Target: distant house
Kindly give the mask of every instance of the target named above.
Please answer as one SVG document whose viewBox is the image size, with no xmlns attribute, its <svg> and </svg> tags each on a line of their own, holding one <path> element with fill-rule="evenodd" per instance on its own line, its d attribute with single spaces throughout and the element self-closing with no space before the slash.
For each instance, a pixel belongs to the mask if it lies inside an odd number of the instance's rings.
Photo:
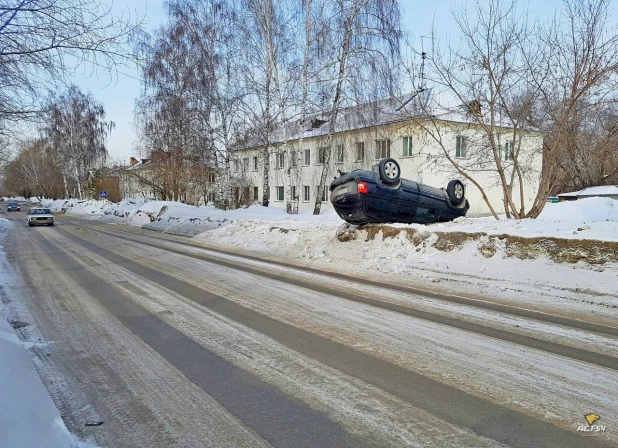
<svg viewBox="0 0 618 448">
<path fill-rule="evenodd" d="M 564 201 L 575 200 L 593 197 L 604 197 L 618 200 L 618 186 L 614 185 L 608 186 L 601 186 L 587 187 L 580 191 L 559 194 L 557 195 L 560 201 Z"/>
<path fill-rule="evenodd" d="M 369 169 L 383 158 L 392 157 L 400 163 L 403 177 L 437 187 L 445 187 L 450 179 L 461 179 L 466 186 L 466 194 L 471 206 L 469 215 L 487 215 L 489 211 L 480 191 L 458 173 L 448 158 L 454 160 L 469 172 L 474 171 L 473 177 L 481 185 L 494 208 L 499 211 L 503 210 L 504 194 L 498 179 L 493 152 L 488 148 L 486 127 L 478 124 L 481 106 L 477 100 L 438 116 L 423 114 L 428 98 L 416 99 L 409 95 L 408 99 L 389 99 L 342 109 L 339 114 L 330 150 L 326 148 L 328 136 L 329 118 L 327 114 L 314 116 L 306 120 L 287 123 L 268 130 L 268 145 L 264 145 L 265 137 L 258 132 L 250 132 L 236 144 L 231 153 L 230 174 L 243 188 L 237 188 L 234 194 L 245 194 L 253 201 L 263 201 L 264 163 L 269 163 L 269 206 L 287 207 L 290 202 L 298 203 L 300 209 L 313 210 L 323 167 L 326 162 L 329 168 L 326 189 L 339 170 L 346 172 L 356 169 Z M 498 154 L 508 179 L 513 179 L 513 185 L 509 185 L 513 202 L 518 205 L 522 196 L 527 209 L 533 203 L 538 189 L 541 169 L 542 136 L 539 132 L 518 130 L 515 142 L 513 128 L 496 126 L 492 137 L 500 149 Z M 512 175 L 514 147 L 519 151 L 519 159 L 530 167 L 522 178 L 524 194 L 519 194 L 519 176 Z M 331 209 L 327 190 L 321 199 L 323 209 Z M 435 131 L 432 137 L 428 134 L 428 127 Z M 329 152 L 331 158 L 329 163 L 324 160 Z"/>
<path fill-rule="evenodd" d="M 143 197 L 155 200 L 172 200 L 194 205 L 199 205 L 215 201 L 216 193 L 217 169 L 205 165 L 194 158 L 183 155 L 182 151 L 167 152 L 159 151 L 153 151 L 150 158 L 138 159 L 131 157 L 130 166 L 123 171 L 120 176 L 120 188 L 123 198 Z"/>
</svg>

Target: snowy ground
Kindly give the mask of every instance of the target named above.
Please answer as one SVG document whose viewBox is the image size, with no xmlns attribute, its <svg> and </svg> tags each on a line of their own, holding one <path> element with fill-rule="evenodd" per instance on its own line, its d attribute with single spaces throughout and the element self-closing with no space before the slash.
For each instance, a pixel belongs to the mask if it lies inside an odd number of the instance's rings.
<svg viewBox="0 0 618 448">
<path fill-rule="evenodd" d="M 47 390 L 36 371 L 29 357 L 29 350 L 41 343 L 21 339 L 14 328 L 28 325 L 10 312 L 8 305 L 13 300 L 12 289 L 16 280 L 16 274 L 12 272 L 3 251 L 7 228 L 10 224 L 8 220 L 0 217 L 0 299 L 0 447 L 5 448 L 44 447 L 49 448 L 94 448 L 94 446 L 80 441 L 68 431 Z"/>
<path fill-rule="evenodd" d="M 539 219 L 507 220 L 496 221 L 492 218 L 461 218 L 449 223 L 426 225 L 349 226 L 330 210 L 317 217 L 307 213 L 288 215 L 283 209 L 254 206 L 245 209 L 222 211 L 207 206 L 197 207 L 173 202 L 128 200 L 115 204 L 104 201 L 42 201 L 56 212 L 63 211 L 88 219 L 137 226 L 165 232 L 195 236 L 195 240 L 214 246 L 283 259 L 293 259 L 298 263 L 355 274 L 364 271 L 388 280 L 442 283 L 444 287 L 465 291 L 507 295 L 533 294 L 541 301 L 558 295 L 587 303 L 594 303 L 618 309 L 618 201 L 604 198 L 590 198 L 577 201 L 548 204 Z"/>
</svg>

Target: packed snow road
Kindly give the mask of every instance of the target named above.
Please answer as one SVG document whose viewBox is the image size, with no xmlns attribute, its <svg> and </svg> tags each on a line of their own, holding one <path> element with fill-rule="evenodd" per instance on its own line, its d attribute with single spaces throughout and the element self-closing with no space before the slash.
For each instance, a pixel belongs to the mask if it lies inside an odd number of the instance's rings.
<svg viewBox="0 0 618 448">
<path fill-rule="evenodd" d="M 209 250 L 187 239 L 142 230 L 56 216 L 56 227 L 28 229 L 23 213 L 3 214 L 14 222 L 4 251 L 21 280 L 4 298 L 29 326 L 19 329 L 24 340 L 42 340 L 30 348 L 37 368 L 70 429 L 83 439 L 105 447 L 242 446 L 318 447 L 399 446 L 451 447 L 536 446 L 618 446 L 618 329 L 610 311 L 595 308 L 588 316 L 566 310 L 551 312 L 399 286 L 392 288 L 367 280 L 347 278 Z M 590 427 L 583 417 L 591 412 L 601 417 Z M 85 427 L 85 421 L 103 421 L 101 426 Z"/>
</svg>

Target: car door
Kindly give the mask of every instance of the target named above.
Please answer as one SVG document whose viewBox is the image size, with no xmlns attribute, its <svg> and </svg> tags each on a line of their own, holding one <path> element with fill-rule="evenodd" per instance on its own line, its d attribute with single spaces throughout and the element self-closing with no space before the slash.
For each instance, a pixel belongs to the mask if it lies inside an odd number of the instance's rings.
<svg viewBox="0 0 618 448">
<path fill-rule="evenodd" d="M 392 189 L 392 193 L 390 206 L 391 210 L 391 218 L 393 222 L 409 223 L 413 222 L 413 219 L 416 212 L 418 197 L 418 185 L 414 182 L 408 180 L 402 179 L 398 187 Z"/>
<path fill-rule="evenodd" d="M 376 180 L 367 180 L 368 192 L 364 197 L 366 214 L 377 222 L 391 222 L 391 216 L 390 203 L 393 190 L 376 179 Z"/>
</svg>

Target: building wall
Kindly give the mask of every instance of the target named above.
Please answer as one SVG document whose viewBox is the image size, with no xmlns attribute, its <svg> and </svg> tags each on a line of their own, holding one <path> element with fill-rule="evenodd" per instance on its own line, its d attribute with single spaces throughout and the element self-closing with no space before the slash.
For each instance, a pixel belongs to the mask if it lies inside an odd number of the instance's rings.
<svg viewBox="0 0 618 448">
<path fill-rule="evenodd" d="M 444 148 L 455 158 L 457 136 L 467 136 L 467 156 L 458 160 L 483 188 L 491 203 L 498 213 L 504 213 L 502 189 L 499 185 L 493 159 L 480 132 L 469 124 L 442 122 L 435 124 L 407 122 L 352 131 L 336 135 L 333 140 L 331 154 L 332 160 L 327 177 L 327 188 L 339 170 L 347 172 L 356 169 L 369 169 L 387 155 L 396 159 L 401 167 L 403 177 L 437 187 L 445 187 L 450 179 L 461 179 L 467 187 L 466 195 L 471 205 L 469 215 L 483 215 L 489 213 L 489 209 L 482 199 L 481 192 L 457 172 L 444 154 Z M 312 211 L 323 166 L 319 161 L 319 148 L 326 145 L 326 137 L 314 137 L 290 142 L 286 149 L 282 144 L 269 147 L 270 206 L 285 207 L 295 186 L 300 208 Z M 232 155 L 231 176 L 252 192 L 258 187 L 257 201 L 262 202 L 264 170 L 262 150 L 258 149 L 236 150 Z M 529 133 L 521 138 L 520 161 L 525 162 L 524 203 L 527 208 L 533 201 L 538 187 L 541 168 L 542 137 L 538 134 Z M 377 153 L 377 141 L 388 140 L 390 144 L 390 153 Z M 364 159 L 359 161 L 357 155 L 357 143 L 364 143 Z M 518 181 L 513 182 L 513 196 L 515 203 L 519 204 Z M 496 136 L 499 141 L 511 139 L 509 130 L 505 129 L 503 135 Z M 507 174 L 511 174 L 513 161 L 506 161 L 502 156 Z M 343 162 L 337 159 L 337 145 L 343 145 Z M 285 153 L 283 167 L 278 167 L 277 153 Z M 310 150 L 310 165 L 305 163 L 303 150 Z M 412 139 L 410 155 L 403 146 Z M 305 200 L 304 187 L 309 187 L 309 201 Z M 322 204 L 323 209 L 332 209 L 328 200 Z M 289 158 L 294 155 L 296 166 L 291 166 Z M 283 187 L 283 199 L 280 192 L 277 187 Z M 254 164 L 257 157 L 257 170 Z"/>
</svg>

